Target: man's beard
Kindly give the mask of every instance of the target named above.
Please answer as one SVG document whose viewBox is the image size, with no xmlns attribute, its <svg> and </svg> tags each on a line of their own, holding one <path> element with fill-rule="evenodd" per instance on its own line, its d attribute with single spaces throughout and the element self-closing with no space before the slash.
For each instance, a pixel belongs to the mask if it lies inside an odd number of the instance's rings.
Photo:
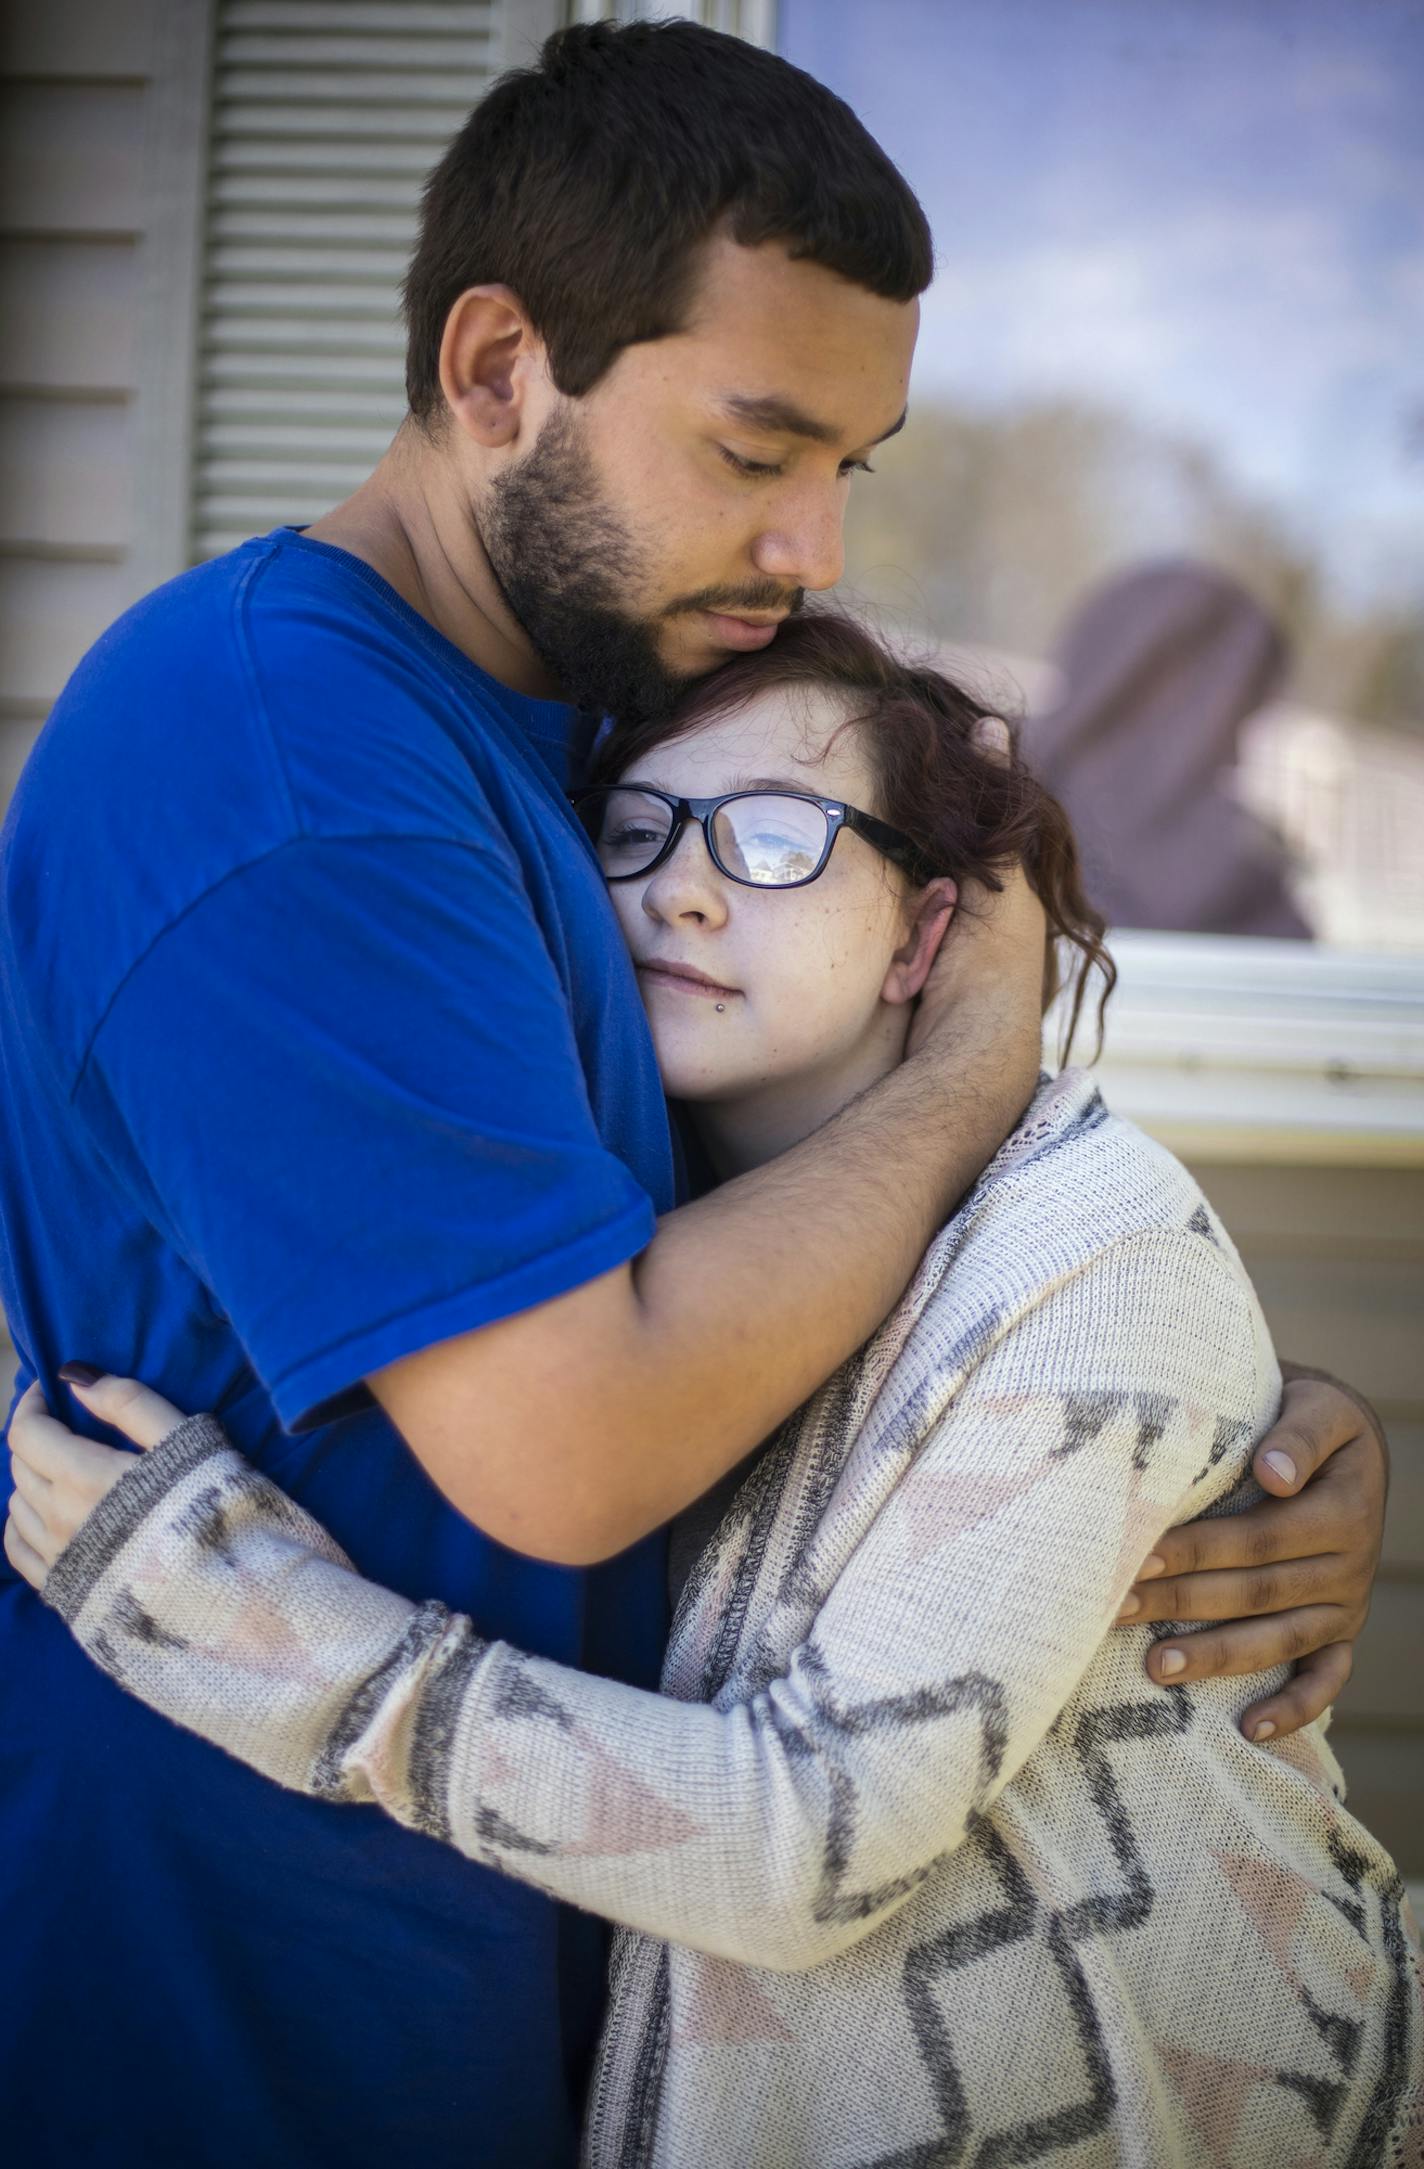
<svg viewBox="0 0 1424 2169">
<path fill-rule="evenodd" d="M 515 618 L 571 703 L 629 724 L 668 713 L 691 680 L 670 670 L 659 653 L 657 634 L 667 620 L 698 609 L 797 610 L 803 598 L 769 581 L 733 589 L 709 589 L 666 605 L 651 619 L 639 619 L 620 607 L 620 597 L 648 590 L 647 563 L 625 524 L 604 500 L 574 417 L 566 407 L 551 415 L 531 452 L 499 478 L 491 489 L 482 526 L 482 539 L 492 571 Z"/>
</svg>

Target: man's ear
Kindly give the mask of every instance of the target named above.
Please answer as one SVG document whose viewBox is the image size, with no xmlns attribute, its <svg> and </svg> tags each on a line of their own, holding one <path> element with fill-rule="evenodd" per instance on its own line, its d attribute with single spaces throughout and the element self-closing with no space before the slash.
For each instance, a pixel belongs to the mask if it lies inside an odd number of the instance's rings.
<svg viewBox="0 0 1424 2169">
<path fill-rule="evenodd" d="M 455 302 L 446 319 L 439 359 L 440 387 L 453 422 L 480 445 L 492 449 L 510 446 L 528 421 L 527 400 L 531 383 L 545 375 L 544 346 L 515 292 L 504 285 L 468 288 Z"/>
<path fill-rule="evenodd" d="M 908 1003 L 920 994 L 951 921 L 958 895 L 957 883 L 948 877 L 936 877 L 912 897 L 910 931 L 893 958 L 881 990 L 882 999 L 895 1004 Z"/>
</svg>

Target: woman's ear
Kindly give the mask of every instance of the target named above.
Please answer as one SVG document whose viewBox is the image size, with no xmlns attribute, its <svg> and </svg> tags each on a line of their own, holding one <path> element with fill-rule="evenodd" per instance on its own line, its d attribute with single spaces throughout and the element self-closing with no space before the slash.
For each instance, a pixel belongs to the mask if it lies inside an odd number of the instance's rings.
<svg viewBox="0 0 1424 2169">
<path fill-rule="evenodd" d="M 948 877 L 936 877 L 910 898 L 911 919 L 909 933 L 893 958 L 881 990 L 882 999 L 893 1004 L 906 1004 L 920 994 L 951 921 L 958 895 L 957 883 Z"/>
</svg>

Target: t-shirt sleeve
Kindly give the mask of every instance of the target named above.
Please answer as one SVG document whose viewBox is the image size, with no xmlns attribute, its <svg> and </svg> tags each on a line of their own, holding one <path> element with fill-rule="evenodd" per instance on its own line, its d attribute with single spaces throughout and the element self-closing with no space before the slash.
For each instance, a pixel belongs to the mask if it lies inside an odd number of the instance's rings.
<svg viewBox="0 0 1424 2169">
<path fill-rule="evenodd" d="M 118 990 L 89 1051 L 76 1102 L 127 1137 L 142 1205 L 225 1312 L 288 1427 L 374 1370 L 433 1343 L 565 1293 L 636 1254 L 652 1235 L 654 1207 L 634 1176 L 599 1139 L 564 992 L 511 854 L 439 836 L 296 839 L 229 877 L 165 930 Z"/>
</svg>

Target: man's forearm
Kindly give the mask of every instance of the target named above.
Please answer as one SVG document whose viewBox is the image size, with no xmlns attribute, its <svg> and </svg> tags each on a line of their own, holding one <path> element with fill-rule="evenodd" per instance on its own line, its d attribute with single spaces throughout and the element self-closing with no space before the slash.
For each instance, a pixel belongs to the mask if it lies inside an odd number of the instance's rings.
<svg viewBox="0 0 1424 2169">
<path fill-rule="evenodd" d="M 1017 1120 L 1033 1089 L 1037 1051 L 1021 1032 L 996 1035 L 952 1078 L 929 1056 L 909 1061 L 799 1146 L 661 1221 L 655 1240 L 634 1264 L 564 1298 L 407 1360 L 371 1383 L 445 1495 L 490 1534 L 515 1548 L 575 1565 L 611 1555 L 670 1518 L 744 1457 L 874 1331 L 902 1292 L 931 1238 Z"/>
<path fill-rule="evenodd" d="M 874 1332 L 902 1293 L 927 1246 L 1013 1126 L 1031 1094 L 1034 1078 L 1022 1070 L 966 1079 L 952 1091 L 926 1064 L 908 1063 L 796 1148 L 662 1221 L 656 1240 L 632 1269 L 640 1337 L 674 1363 L 717 1420 L 707 1431 L 707 1480 L 687 1495 L 694 1498 L 732 1462 L 715 1438 L 718 1424 L 730 1424 L 748 1451 Z"/>
<path fill-rule="evenodd" d="M 966 893 L 919 1001 L 906 1061 L 800 1145 L 664 1220 L 641 1258 L 555 1300 L 406 1358 L 371 1379 L 373 1389 L 435 1482 L 468 1518 L 509 1547 L 572 1565 L 608 1557 L 668 1520 L 752 1451 L 879 1326 L 905 1287 L 930 1240 L 1013 1127 L 1032 1094 L 1039 1067 L 1045 915 L 1019 869 L 994 892 Z"/>
</svg>

